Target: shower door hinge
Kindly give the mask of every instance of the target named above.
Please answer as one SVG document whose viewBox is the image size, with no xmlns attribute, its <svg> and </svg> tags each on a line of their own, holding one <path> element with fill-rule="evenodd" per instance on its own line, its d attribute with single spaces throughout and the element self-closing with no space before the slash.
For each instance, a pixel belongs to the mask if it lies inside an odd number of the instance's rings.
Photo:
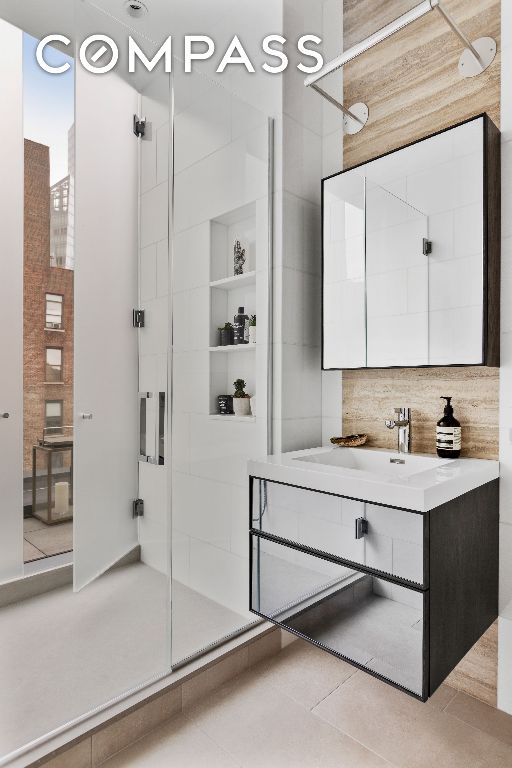
<svg viewBox="0 0 512 768">
<path fill-rule="evenodd" d="M 141 499 L 136 499 L 133 503 L 133 518 L 139 518 L 144 516 L 144 501 Z"/>
<path fill-rule="evenodd" d="M 134 113 L 133 120 L 133 131 L 135 135 L 139 138 L 143 138 L 145 136 L 146 128 L 146 118 L 140 118 Z"/>
<path fill-rule="evenodd" d="M 133 328 L 145 328 L 145 310 L 135 309 L 133 311 Z"/>
<path fill-rule="evenodd" d="M 427 256 L 432 254 L 432 250 L 433 246 L 432 241 L 426 238 L 423 238 L 423 255 Z"/>
</svg>

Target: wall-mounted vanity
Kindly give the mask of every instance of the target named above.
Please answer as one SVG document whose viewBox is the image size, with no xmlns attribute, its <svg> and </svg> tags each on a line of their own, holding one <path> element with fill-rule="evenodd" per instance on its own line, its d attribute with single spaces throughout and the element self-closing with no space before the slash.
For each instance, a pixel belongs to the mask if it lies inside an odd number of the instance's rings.
<svg viewBox="0 0 512 768">
<path fill-rule="evenodd" d="M 323 180 L 322 187 L 323 215 L 323 366 L 324 370 L 371 368 L 470 365 L 499 366 L 500 246 L 500 133 L 487 115 L 481 115 L 459 125 Z"/>
<path fill-rule="evenodd" d="M 498 616 L 498 462 L 473 459 L 450 461 L 419 455 L 408 455 L 400 466 L 389 461 L 395 455 L 387 451 L 343 448 L 322 448 L 267 457 L 249 464 L 251 495 L 251 610 L 335 655 L 425 701 L 429 698 Z"/>
</svg>

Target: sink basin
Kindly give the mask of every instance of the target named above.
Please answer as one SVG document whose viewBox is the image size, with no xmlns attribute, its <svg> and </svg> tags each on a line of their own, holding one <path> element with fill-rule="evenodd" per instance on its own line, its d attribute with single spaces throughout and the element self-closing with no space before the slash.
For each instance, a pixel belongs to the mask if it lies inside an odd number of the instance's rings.
<svg viewBox="0 0 512 768">
<path fill-rule="evenodd" d="M 410 454 L 400 456 L 396 453 L 391 453 L 387 451 L 371 450 L 366 450 L 355 448 L 337 448 L 312 455 L 299 456 L 292 460 L 299 462 L 304 462 L 347 469 L 388 477 L 410 477 L 417 474 L 450 464 L 448 460 L 427 456 L 421 456 Z M 405 463 L 394 463 L 394 460 L 399 460 Z"/>
<path fill-rule="evenodd" d="M 447 502 L 499 477 L 499 462 L 465 458 L 455 460 L 446 460 L 430 455 L 410 454 L 399 456 L 396 451 L 367 448 L 337 448 L 323 447 L 275 455 L 248 461 L 248 471 L 252 477 L 274 481 L 284 484 L 397 508 L 425 512 Z M 398 457 L 406 463 L 401 464 L 393 463 Z"/>
</svg>

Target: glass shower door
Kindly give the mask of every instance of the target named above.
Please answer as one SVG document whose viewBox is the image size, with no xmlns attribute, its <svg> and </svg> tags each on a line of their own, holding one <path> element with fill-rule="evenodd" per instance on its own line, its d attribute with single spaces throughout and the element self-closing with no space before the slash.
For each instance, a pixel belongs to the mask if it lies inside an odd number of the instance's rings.
<svg viewBox="0 0 512 768">
<path fill-rule="evenodd" d="M 269 364 L 269 166 L 271 153 L 268 118 L 208 79 L 195 73 L 192 77 L 183 75 L 177 62 L 174 76 L 173 338 L 172 381 L 172 663 L 176 665 L 235 634 L 255 620 L 249 609 L 248 482 L 246 471 L 247 458 L 268 454 Z M 235 315 L 242 315 L 242 344 L 234 344 L 233 328 Z M 236 380 L 242 380 L 247 398 L 233 398 Z"/>
</svg>

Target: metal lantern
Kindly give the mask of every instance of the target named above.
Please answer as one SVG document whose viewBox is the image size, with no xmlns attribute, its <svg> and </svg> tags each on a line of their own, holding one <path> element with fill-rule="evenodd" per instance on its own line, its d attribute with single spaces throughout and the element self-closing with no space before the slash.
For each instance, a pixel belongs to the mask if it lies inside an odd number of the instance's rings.
<svg viewBox="0 0 512 768">
<path fill-rule="evenodd" d="M 32 474 L 32 515 L 48 525 L 52 525 L 71 520 L 73 516 L 73 437 L 62 433 L 53 435 L 47 434 L 51 428 L 44 431 L 43 438 L 33 449 Z"/>
</svg>

